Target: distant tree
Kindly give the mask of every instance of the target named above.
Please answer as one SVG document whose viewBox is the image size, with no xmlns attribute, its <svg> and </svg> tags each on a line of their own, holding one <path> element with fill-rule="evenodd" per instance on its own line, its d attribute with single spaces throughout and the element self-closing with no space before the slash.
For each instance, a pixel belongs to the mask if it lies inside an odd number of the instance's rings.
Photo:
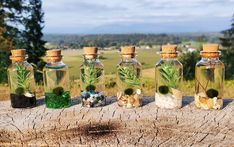
<svg viewBox="0 0 234 147">
<path fill-rule="evenodd" d="M 19 47 L 21 38 L 21 31 L 16 27 L 22 24 L 23 13 L 24 13 L 26 8 L 24 7 L 25 0 L 0 0 L 0 60 L 0 83 L 6 83 L 7 81 L 7 67 L 9 66 L 10 62 L 9 58 L 10 50 Z"/>
<path fill-rule="evenodd" d="M 234 55 L 234 14 L 232 20 L 231 28 L 228 29 L 224 31 L 222 31 L 223 37 L 221 38 L 220 39 L 222 47 L 224 48 L 222 52 L 222 58 L 224 62 L 225 66 L 225 71 L 226 69 L 225 76 L 226 74 L 226 79 L 233 79 L 234 77 L 234 57 L 233 59 Z"/>
<path fill-rule="evenodd" d="M 197 52 L 189 52 L 184 54 L 179 57 L 179 61 L 183 64 L 183 75 L 185 80 L 193 80 L 195 77 L 195 66 L 198 61 L 199 61 L 200 57 L 198 50 Z"/>
<path fill-rule="evenodd" d="M 25 27 L 24 35 L 25 39 L 25 43 L 28 55 L 29 55 L 29 57 L 28 61 L 33 63 L 35 64 L 40 61 L 40 58 L 45 55 L 46 49 L 44 46 L 46 42 L 42 39 L 43 35 L 42 31 L 44 26 L 43 25 L 44 21 L 43 20 L 44 13 L 42 11 L 42 4 L 41 0 L 30 0 L 29 3 L 28 10 L 29 8 L 29 15 L 28 17 L 24 19 Z"/>
<path fill-rule="evenodd" d="M 2 29 L 2 33 L 1 36 L 7 40 L 8 40 L 8 49 L 17 48 L 18 48 L 19 45 L 21 45 L 21 41 L 22 37 L 21 36 L 21 32 L 18 26 L 22 26 L 22 21 L 24 17 L 24 14 L 26 10 L 26 5 L 25 7 L 26 0 L 0 0 L 0 28 Z"/>
<path fill-rule="evenodd" d="M 28 62 L 33 63 L 35 66 L 36 71 L 35 73 L 36 81 L 38 82 L 42 81 L 42 73 L 37 71 L 41 71 L 45 64 L 41 58 L 42 57 L 45 55 L 46 49 L 44 46 L 46 42 L 42 39 L 43 35 L 42 31 L 43 29 L 43 22 L 44 24 L 43 18 L 44 14 L 42 10 L 42 1 L 40 0 L 29 0 L 28 11 L 29 11 L 29 15 L 24 20 L 25 27 L 25 31 L 23 32 L 25 48 L 27 49 L 27 52 L 29 56 Z"/>
</svg>

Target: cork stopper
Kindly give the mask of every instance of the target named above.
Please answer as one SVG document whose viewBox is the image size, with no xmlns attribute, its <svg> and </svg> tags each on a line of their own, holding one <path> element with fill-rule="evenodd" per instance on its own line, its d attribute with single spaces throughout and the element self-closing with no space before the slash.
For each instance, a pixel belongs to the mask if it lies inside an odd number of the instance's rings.
<svg viewBox="0 0 234 147">
<path fill-rule="evenodd" d="M 162 50 L 161 54 L 162 58 L 176 58 L 177 56 L 177 45 L 173 45 L 167 44 L 169 45 L 162 45 Z"/>
<path fill-rule="evenodd" d="M 96 47 L 84 47 L 83 50 L 84 56 L 89 59 L 92 59 L 97 57 L 98 53 L 98 48 Z"/>
<path fill-rule="evenodd" d="M 96 47 L 84 47 L 83 50 L 85 55 L 96 55 L 98 51 L 98 48 Z"/>
<path fill-rule="evenodd" d="M 19 62 L 25 61 L 27 58 L 26 50 L 24 49 L 14 49 L 16 50 L 11 50 L 12 57 L 11 55 L 10 58 L 12 61 Z"/>
<path fill-rule="evenodd" d="M 53 50 L 48 50 L 47 53 L 46 58 L 47 56 L 47 61 L 50 62 L 58 62 L 62 60 L 61 50 L 57 49 L 51 49 Z"/>
<path fill-rule="evenodd" d="M 220 44 L 203 44 L 203 50 L 201 52 L 201 56 L 207 58 L 216 58 L 220 56 L 219 45 Z"/>
<path fill-rule="evenodd" d="M 124 57 L 130 58 L 134 58 L 136 53 L 135 48 L 135 46 L 123 46 L 125 47 L 121 47 L 121 51 L 120 54 Z"/>
<path fill-rule="evenodd" d="M 203 44 L 203 52 L 218 52 L 219 48 L 219 44 Z"/>
<path fill-rule="evenodd" d="M 121 47 L 121 54 L 124 55 L 135 54 L 135 46 L 124 46 L 126 47 Z"/>
</svg>

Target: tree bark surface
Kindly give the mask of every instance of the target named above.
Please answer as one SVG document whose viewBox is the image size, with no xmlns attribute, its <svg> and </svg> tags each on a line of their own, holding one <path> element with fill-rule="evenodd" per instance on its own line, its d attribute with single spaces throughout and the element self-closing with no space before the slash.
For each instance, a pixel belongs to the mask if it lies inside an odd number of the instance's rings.
<svg viewBox="0 0 234 147">
<path fill-rule="evenodd" d="M 224 99 L 224 108 L 221 110 L 205 110 L 197 109 L 194 105 L 193 97 L 188 97 L 184 98 L 182 109 L 161 109 L 156 107 L 153 97 L 145 97 L 143 107 L 132 109 L 127 109 L 119 107 L 115 101 L 116 97 L 108 97 L 108 106 L 96 108 L 85 108 L 81 106 L 78 98 L 73 100 L 71 107 L 63 109 L 50 109 L 46 108 L 42 99 L 38 101 L 38 106 L 30 109 L 12 109 L 9 101 L 4 101 L 0 102 L 0 146 L 80 146 L 131 146 L 199 146 L 234 146 L 234 102 L 230 99 Z"/>
</svg>

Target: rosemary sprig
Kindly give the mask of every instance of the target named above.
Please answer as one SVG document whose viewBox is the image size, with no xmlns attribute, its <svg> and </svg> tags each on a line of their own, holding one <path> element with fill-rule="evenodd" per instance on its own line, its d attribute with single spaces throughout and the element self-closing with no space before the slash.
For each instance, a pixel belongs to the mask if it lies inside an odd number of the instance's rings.
<svg viewBox="0 0 234 147">
<path fill-rule="evenodd" d="M 86 86 L 89 85 L 94 85 L 94 84 L 99 82 L 99 79 L 102 74 L 103 70 L 104 69 L 99 68 L 95 68 L 95 67 L 94 63 L 90 64 L 88 65 L 90 66 L 84 66 L 84 70 L 83 68 L 84 71 L 82 75 L 81 73 L 81 78 L 83 82 L 84 82 Z"/>
<path fill-rule="evenodd" d="M 138 71 L 139 69 L 136 70 L 134 67 L 123 67 L 119 66 L 117 67 L 118 73 L 119 75 L 121 80 L 125 82 L 129 85 L 136 86 L 140 86 L 140 84 L 141 84 L 139 71 Z"/>
<path fill-rule="evenodd" d="M 31 72 L 30 74 L 30 72 L 25 66 L 21 65 L 17 65 L 16 67 L 17 73 L 16 78 L 15 76 L 17 83 L 16 83 L 18 88 L 19 87 L 20 87 L 26 90 L 30 89 L 29 88 L 30 80 L 29 80 Z"/>
</svg>

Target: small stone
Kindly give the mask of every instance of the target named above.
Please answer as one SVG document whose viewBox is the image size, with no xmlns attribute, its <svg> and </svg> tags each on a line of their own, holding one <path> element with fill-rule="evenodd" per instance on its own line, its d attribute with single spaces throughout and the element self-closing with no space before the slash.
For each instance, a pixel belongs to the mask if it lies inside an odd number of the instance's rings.
<svg viewBox="0 0 234 147">
<path fill-rule="evenodd" d="M 26 97 L 34 97 L 34 95 L 28 92 L 24 94 Z"/>
<path fill-rule="evenodd" d="M 179 99 L 175 98 L 175 96 L 171 94 L 170 93 L 166 94 L 155 93 L 155 102 L 158 107 L 163 108 L 171 109 L 176 108 L 181 108 L 182 106 L 182 99 Z"/>
<path fill-rule="evenodd" d="M 183 97 L 183 92 L 182 92 L 179 90 L 172 88 L 172 92 L 175 97 L 175 98 L 180 99 L 184 98 Z"/>
</svg>

